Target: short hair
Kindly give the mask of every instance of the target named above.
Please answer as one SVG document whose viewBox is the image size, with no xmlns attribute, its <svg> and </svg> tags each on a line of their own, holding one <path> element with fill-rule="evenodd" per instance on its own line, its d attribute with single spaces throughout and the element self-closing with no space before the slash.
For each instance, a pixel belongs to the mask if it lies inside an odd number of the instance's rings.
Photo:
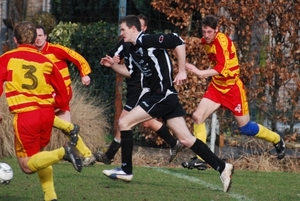
<svg viewBox="0 0 300 201">
<path fill-rule="evenodd" d="M 24 21 L 16 24 L 14 28 L 14 36 L 19 44 L 24 44 L 22 43 L 29 44 L 34 44 L 37 36 L 36 28 L 34 24 L 30 22 L 26 21 Z"/>
<path fill-rule="evenodd" d="M 126 23 L 127 27 L 132 28 L 130 27 L 135 26 L 138 31 L 141 31 L 141 24 L 139 18 L 135 15 L 128 15 L 124 17 L 119 20 L 119 24 Z"/>
<path fill-rule="evenodd" d="M 202 21 L 202 26 L 207 26 L 213 29 L 216 29 L 218 25 L 218 21 L 219 21 L 217 17 L 213 15 L 208 15 L 204 17 Z"/>
<path fill-rule="evenodd" d="M 138 17 L 138 19 L 140 19 L 144 20 L 145 24 L 145 26 L 148 26 L 148 21 L 146 16 L 142 14 L 140 14 L 136 17 Z"/>
<path fill-rule="evenodd" d="M 37 26 L 36 24 L 36 29 L 42 29 L 44 34 L 47 35 L 46 31 L 43 25 L 38 24 Z"/>
</svg>

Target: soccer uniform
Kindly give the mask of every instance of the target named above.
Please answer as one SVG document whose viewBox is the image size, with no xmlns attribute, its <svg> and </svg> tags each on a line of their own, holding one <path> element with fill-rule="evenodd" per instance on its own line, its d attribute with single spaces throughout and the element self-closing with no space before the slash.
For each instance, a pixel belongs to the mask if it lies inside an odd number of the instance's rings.
<svg viewBox="0 0 300 201">
<path fill-rule="evenodd" d="M 220 103 L 223 107 L 227 108 L 232 111 L 235 116 L 243 116 L 249 113 L 248 104 L 246 97 L 246 93 L 242 82 L 239 77 L 240 71 L 238 60 L 235 47 L 231 40 L 223 33 L 219 32 L 211 43 L 207 44 L 204 38 L 201 39 L 201 43 L 203 44 L 205 50 L 210 61 L 210 66 L 219 73 L 219 75 L 213 76 L 211 81 L 206 92 L 203 97 L 211 100 L 217 103 Z"/>
<path fill-rule="evenodd" d="M 131 111 L 135 106 L 137 106 L 140 101 L 146 98 L 150 91 L 150 89 L 144 87 L 142 79 L 142 73 L 137 70 L 133 70 L 134 66 L 129 63 L 127 59 L 124 62 L 131 76 L 130 78 L 125 78 L 126 82 L 127 89 L 126 98 L 126 102 L 124 105 L 123 109 L 127 111 Z M 123 39 L 118 42 L 118 43 L 113 52 L 109 53 L 109 56 L 113 57 L 119 55 L 121 60 L 125 57 L 124 52 L 128 52 L 131 45 L 131 43 L 125 43 Z"/>
<path fill-rule="evenodd" d="M 124 52 L 125 66 L 133 66 L 131 71 L 129 71 L 131 75 L 137 71 L 142 73 L 141 76 L 142 85 L 145 87 L 150 89 L 150 91 L 146 98 L 138 104 L 148 113 L 148 114 L 155 118 L 161 118 L 165 120 L 175 117 L 183 116 L 185 113 L 181 105 L 180 105 L 176 90 L 173 85 L 173 66 L 166 49 L 175 49 L 176 47 L 184 44 L 184 42 L 178 35 L 174 34 L 149 35 L 141 32 L 136 41 L 136 45 L 130 45 L 129 50 Z"/>
<path fill-rule="evenodd" d="M 48 42 L 47 41 L 44 47 L 41 51 L 42 55 L 43 54 L 55 64 L 58 68 L 63 78 L 65 83 L 65 87 L 67 88 L 69 101 L 71 100 L 72 96 L 71 79 L 70 74 L 68 68 L 67 61 L 69 61 L 75 64 L 79 71 L 81 77 L 85 76 L 91 73 L 91 69 L 87 61 L 81 55 L 74 51 L 66 47 L 56 44 L 52 44 Z M 67 109 L 70 110 L 70 108 Z"/>
<path fill-rule="evenodd" d="M 40 54 L 34 46 L 22 44 L 19 47 L 4 54 L 0 57 L 0 85 L 2 86 L 5 81 L 5 93 L 9 109 L 11 113 L 15 114 L 13 123 L 15 134 L 15 145 L 16 155 L 19 157 L 29 157 L 39 152 L 41 148 L 46 146 L 49 142 L 53 125 L 54 115 L 54 102 L 59 109 L 64 110 L 68 108 L 67 94 L 62 77 L 56 67 L 51 61 L 41 54 Z M 0 95 L 3 91 L 3 87 L 0 87 Z"/>
</svg>

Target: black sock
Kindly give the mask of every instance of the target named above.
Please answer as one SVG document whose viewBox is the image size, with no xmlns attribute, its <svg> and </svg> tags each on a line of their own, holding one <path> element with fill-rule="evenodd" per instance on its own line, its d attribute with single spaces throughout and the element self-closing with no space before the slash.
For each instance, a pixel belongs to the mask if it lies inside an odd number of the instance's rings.
<svg viewBox="0 0 300 201">
<path fill-rule="evenodd" d="M 121 145 L 122 165 L 122 169 L 125 173 L 130 174 L 132 174 L 132 168 L 133 170 L 132 163 L 132 159 L 133 141 L 133 135 L 131 130 L 126 130 L 128 131 L 121 131 Z"/>
<path fill-rule="evenodd" d="M 168 127 L 164 124 L 163 124 L 161 128 L 157 131 L 156 131 L 158 135 L 159 136 L 168 144 L 169 144 L 172 149 L 175 145 L 176 147 L 177 141 L 174 137 L 169 131 Z"/>
<path fill-rule="evenodd" d="M 108 149 L 105 154 L 106 154 L 106 157 L 111 160 L 113 159 L 115 155 L 118 151 L 121 146 L 121 143 L 117 142 L 118 141 L 113 140 L 110 145 Z"/>
<path fill-rule="evenodd" d="M 225 162 L 223 161 L 219 158 L 209 149 L 207 145 L 200 140 L 198 139 L 196 139 L 195 143 L 189 148 L 196 153 L 199 156 L 207 163 L 213 168 L 221 173 L 222 173 L 225 167 Z"/>
</svg>

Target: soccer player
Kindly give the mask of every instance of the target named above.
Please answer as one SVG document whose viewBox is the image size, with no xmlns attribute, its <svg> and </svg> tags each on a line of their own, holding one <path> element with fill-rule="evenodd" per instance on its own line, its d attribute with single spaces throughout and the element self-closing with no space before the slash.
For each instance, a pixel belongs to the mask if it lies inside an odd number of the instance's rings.
<svg viewBox="0 0 300 201">
<path fill-rule="evenodd" d="M 64 79 L 65 84 L 68 94 L 68 101 L 71 101 L 72 96 L 71 79 L 70 74 L 68 68 L 67 61 L 74 63 L 80 72 L 81 80 L 84 85 L 90 85 L 90 77 L 87 75 L 92 71 L 87 61 L 78 53 L 66 47 L 56 44 L 52 44 L 47 41 L 47 35 L 44 28 L 40 25 L 36 25 L 37 30 L 37 37 L 35 42 L 35 46 L 37 47 L 39 51 L 52 61 L 58 67 L 60 72 Z M 86 166 L 94 164 L 96 160 L 90 149 L 86 146 L 81 137 L 78 135 L 70 139 L 76 144 L 76 147 L 83 156 L 84 157 L 83 161 L 83 165 Z M 70 108 L 68 104 L 68 109 L 65 111 L 60 110 L 56 111 L 56 115 L 60 118 L 71 123 L 71 119 Z M 60 122 L 55 119 L 54 123 L 54 127 L 61 128 Z M 79 131 L 79 127 L 77 125 L 76 129 Z M 67 137 L 72 137 L 71 135 Z"/>
<path fill-rule="evenodd" d="M 122 162 L 121 167 L 110 170 L 104 170 L 103 173 L 109 178 L 122 180 L 128 182 L 132 180 L 133 176 L 133 167 L 132 160 L 133 140 L 132 127 L 139 123 L 155 118 L 162 118 L 173 132 L 179 141 L 198 155 L 214 169 L 219 172 L 223 187 L 224 192 L 228 191 L 230 187 L 233 170 L 233 165 L 229 163 L 225 163 L 212 152 L 205 143 L 193 136 L 190 132 L 183 117 L 185 112 L 182 106 L 179 102 L 177 92 L 173 84 L 179 85 L 183 84 L 187 76 L 185 68 L 185 42 L 176 34 L 156 34 L 152 35 L 144 34 L 141 30 L 139 19 L 133 15 L 128 15 L 121 19 L 119 23 L 121 34 L 125 42 L 131 42 L 130 48 L 124 52 L 126 65 L 118 64 L 109 56 L 102 60 L 102 64 L 110 67 L 119 73 L 129 78 L 133 73 L 138 72 L 143 74 L 142 78 L 145 86 L 150 89 L 150 96 L 141 102 L 127 114 L 118 121 L 121 134 L 121 142 L 122 152 L 121 150 Z M 168 54 L 167 49 L 173 49 L 177 57 L 178 72 L 173 80 L 173 69 L 172 62 Z M 125 66 L 132 66 L 130 73 Z"/>
<path fill-rule="evenodd" d="M 212 77 L 211 81 L 205 93 L 196 110 L 193 114 L 193 118 L 195 123 L 194 127 L 197 127 L 205 122 L 206 118 L 221 106 L 230 110 L 233 114 L 238 124 L 241 133 L 248 136 L 253 136 L 270 142 L 274 145 L 277 152 L 277 158 L 280 159 L 284 158 L 286 151 L 284 140 L 276 133 L 257 123 L 250 121 L 250 117 L 249 113 L 248 104 L 246 97 L 245 87 L 239 76 L 240 70 L 236 49 L 231 39 L 223 33 L 219 32 L 218 21 L 217 17 L 213 15 L 207 15 L 202 22 L 202 31 L 203 37 L 198 41 L 203 45 L 210 62 L 210 68 L 205 70 L 200 70 L 195 66 L 189 63 L 185 64 L 187 69 L 201 78 L 205 78 Z M 206 132 L 201 130 L 198 132 Z"/>
<path fill-rule="evenodd" d="M 146 97 L 148 93 L 144 93 L 149 89 L 143 89 L 143 86 L 141 82 L 141 73 L 135 73 L 133 77 L 133 75 L 128 79 L 126 78 L 127 93 L 126 96 L 126 102 L 122 111 L 120 117 L 121 118 L 127 114 L 131 110 L 142 100 Z M 155 119 L 151 119 L 151 120 L 144 122 L 143 126 L 151 129 L 157 132 L 157 133 L 165 142 L 169 144 L 170 148 L 170 154 L 169 163 L 173 162 L 176 158 L 178 154 L 182 149 L 183 145 L 170 134 L 169 130 L 166 125 L 159 121 Z M 97 161 L 106 164 L 111 164 L 112 161 L 115 155 L 121 146 L 121 136 L 119 128 L 113 140 L 108 149 L 105 153 L 98 151 L 94 154 Z M 108 54 L 112 57 L 114 57 L 116 62 L 119 63 L 120 59 L 123 59 L 124 57 L 123 51 L 130 46 L 131 43 L 125 43 L 124 40 L 120 40 L 112 54 Z M 140 21 L 141 25 L 141 30 L 145 33 L 148 27 L 147 24 L 147 19 L 144 15 L 140 14 L 138 17 Z M 130 68 L 127 69 L 130 71 Z"/>
<path fill-rule="evenodd" d="M 2 94 L 4 85 L 6 98 L 10 112 L 14 114 L 13 129 L 14 127 L 15 138 L 14 142 L 16 155 L 18 159 L 19 166 L 24 173 L 29 174 L 37 172 L 44 194 L 45 201 L 58 200 L 54 187 L 52 165 L 63 159 L 71 162 L 76 170 L 80 172 L 82 168 L 82 162 L 79 156 L 76 152 L 76 147 L 69 142 L 62 147 L 51 151 L 41 151 L 49 143 L 55 115 L 54 110 L 54 99 L 53 91 L 55 91 L 55 104 L 59 109 L 64 110 L 67 108 L 67 92 L 65 88 L 61 88 L 64 83 L 63 79 L 55 65 L 43 55 L 38 52 L 34 44 L 37 35 L 35 26 L 29 22 L 20 22 L 15 25 L 14 30 L 14 40 L 18 47 L 3 54 L 0 58 L 0 95 Z"/>
</svg>

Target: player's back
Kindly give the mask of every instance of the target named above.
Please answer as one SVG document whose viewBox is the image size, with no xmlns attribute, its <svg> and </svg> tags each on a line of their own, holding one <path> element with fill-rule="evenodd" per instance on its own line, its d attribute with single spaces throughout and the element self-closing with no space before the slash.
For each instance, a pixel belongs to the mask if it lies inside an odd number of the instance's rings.
<svg viewBox="0 0 300 201">
<path fill-rule="evenodd" d="M 0 57 L 0 67 L 2 68 L 6 67 L 7 72 L 6 77 L 5 91 L 8 104 L 10 111 L 14 113 L 24 112 L 33 110 L 40 107 L 52 107 L 54 101 L 52 93 L 53 93 L 53 89 L 50 83 L 50 76 L 52 72 L 53 68 L 53 64 L 43 55 L 37 52 L 37 50 L 28 45 L 20 45 L 17 49 L 10 51 L 6 53 Z"/>
</svg>

